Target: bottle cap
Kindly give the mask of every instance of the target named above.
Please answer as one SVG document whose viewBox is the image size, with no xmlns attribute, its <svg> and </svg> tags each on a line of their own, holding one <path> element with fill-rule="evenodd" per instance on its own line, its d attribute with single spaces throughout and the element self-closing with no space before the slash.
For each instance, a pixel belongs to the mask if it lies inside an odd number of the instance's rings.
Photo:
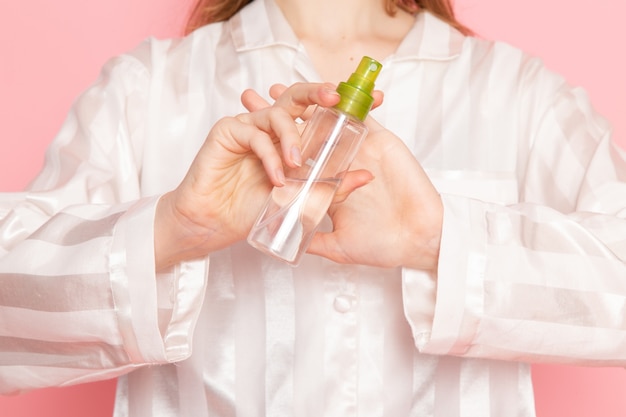
<svg viewBox="0 0 626 417">
<path fill-rule="evenodd" d="M 383 66 L 377 61 L 365 55 L 361 60 L 357 68 L 347 81 L 339 84 L 337 91 L 341 97 L 340 102 L 334 107 L 361 120 L 365 119 L 370 110 L 374 100 L 371 94 L 374 89 L 374 83 Z"/>
</svg>

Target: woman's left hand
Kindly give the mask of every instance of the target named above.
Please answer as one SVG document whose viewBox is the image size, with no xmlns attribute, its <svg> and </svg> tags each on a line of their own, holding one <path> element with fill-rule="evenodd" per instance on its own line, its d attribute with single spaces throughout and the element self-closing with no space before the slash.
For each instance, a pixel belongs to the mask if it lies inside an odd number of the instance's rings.
<svg viewBox="0 0 626 417">
<path fill-rule="evenodd" d="M 443 217 L 443 207 L 439 194 L 412 153 L 401 140 L 370 117 L 366 121 L 369 131 L 350 169 L 367 169 L 375 177 L 370 183 L 350 193 L 344 201 L 335 201 L 328 210 L 333 224 L 333 232 L 315 234 L 308 251 L 340 263 L 363 264 L 381 267 L 394 267 L 401 266 L 424 270 L 435 271 L 437 267 Z"/>
</svg>

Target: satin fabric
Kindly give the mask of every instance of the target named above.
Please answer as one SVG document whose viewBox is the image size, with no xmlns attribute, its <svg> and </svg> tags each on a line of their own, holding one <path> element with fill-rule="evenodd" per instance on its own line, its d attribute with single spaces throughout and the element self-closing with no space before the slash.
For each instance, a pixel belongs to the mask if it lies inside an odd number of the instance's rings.
<svg viewBox="0 0 626 417">
<path fill-rule="evenodd" d="M 49 386 L 59 386 L 119 376 L 115 416 L 345 416 L 526 417 L 535 415 L 528 361 L 542 361 L 623 366 L 626 362 L 626 166 L 624 154 L 610 142 L 610 125 L 594 113 L 584 93 L 544 68 L 540 62 L 507 45 L 466 37 L 428 13 L 421 13 L 396 53 L 384 60 L 377 87 L 385 92 L 385 103 L 371 115 L 402 138 L 425 168 L 444 200 L 444 226 L 438 276 L 407 269 L 382 269 L 337 264 L 307 255 L 296 269 L 263 256 L 243 243 L 155 275 L 152 225 L 158 196 L 178 185 L 212 125 L 220 118 L 245 111 L 238 100 L 243 89 L 252 88 L 265 95 L 272 84 L 320 80 L 304 49 L 272 0 L 255 0 L 228 22 L 205 26 L 184 39 L 150 40 L 106 64 L 99 79 L 78 99 L 47 154 L 45 168 L 25 193 L 0 194 L 0 391 L 9 393 Z"/>
</svg>

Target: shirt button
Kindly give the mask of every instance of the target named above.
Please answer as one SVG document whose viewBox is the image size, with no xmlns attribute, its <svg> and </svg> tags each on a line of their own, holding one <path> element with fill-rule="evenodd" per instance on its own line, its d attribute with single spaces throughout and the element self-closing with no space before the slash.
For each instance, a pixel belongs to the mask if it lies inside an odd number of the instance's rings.
<svg viewBox="0 0 626 417">
<path fill-rule="evenodd" d="M 334 299 L 333 306 L 336 311 L 340 313 L 346 313 L 351 311 L 356 308 L 357 304 L 357 297 L 350 295 L 339 295 Z"/>
</svg>

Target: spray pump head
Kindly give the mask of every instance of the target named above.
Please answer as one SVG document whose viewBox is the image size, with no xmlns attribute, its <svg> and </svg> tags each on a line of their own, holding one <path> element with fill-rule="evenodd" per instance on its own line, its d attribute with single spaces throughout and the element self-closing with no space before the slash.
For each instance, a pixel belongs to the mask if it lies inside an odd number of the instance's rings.
<svg viewBox="0 0 626 417">
<path fill-rule="evenodd" d="M 365 56 L 361 60 L 356 70 L 349 78 L 346 82 L 341 82 L 336 90 L 341 96 L 340 102 L 334 107 L 340 110 L 355 117 L 360 120 L 365 120 L 370 110 L 374 100 L 372 96 L 375 81 L 383 66 L 377 61 L 369 57 Z"/>
</svg>

